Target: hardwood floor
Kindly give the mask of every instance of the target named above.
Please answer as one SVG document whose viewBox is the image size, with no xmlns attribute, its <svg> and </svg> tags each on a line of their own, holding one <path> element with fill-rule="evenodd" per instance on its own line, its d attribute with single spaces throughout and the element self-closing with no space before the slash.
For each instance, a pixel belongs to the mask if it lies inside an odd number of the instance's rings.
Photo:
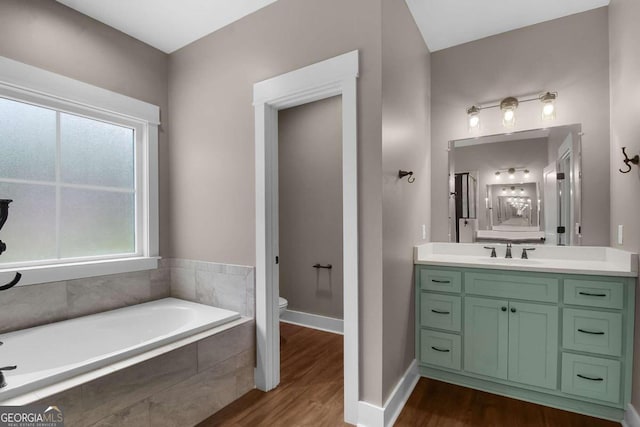
<svg viewBox="0 0 640 427">
<path fill-rule="evenodd" d="M 395 426 L 464 427 L 472 426 L 549 427 L 619 427 L 620 424 L 509 398 L 425 378 L 421 378 L 396 422 Z"/>
<path fill-rule="evenodd" d="M 349 426 L 343 422 L 343 336 L 293 325 L 281 323 L 281 383 L 276 389 L 268 393 L 253 390 L 200 424 L 200 427 L 225 426 Z"/>
<path fill-rule="evenodd" d="M 253 390 L 201 423 L 199 427 L 226 426 L 348 426 L 343 421 L 343 353 L 342 336 L 283 323 L 281 327 L 281 383 L 278 388 L 268 393 Z M 428 379 L 421 378 L 395 425 L 401 426 L 456 427 L 489 426 L 496 427 L 553 427 L 619 427 L 619 424 L 546 407 Z"/>
</svg>

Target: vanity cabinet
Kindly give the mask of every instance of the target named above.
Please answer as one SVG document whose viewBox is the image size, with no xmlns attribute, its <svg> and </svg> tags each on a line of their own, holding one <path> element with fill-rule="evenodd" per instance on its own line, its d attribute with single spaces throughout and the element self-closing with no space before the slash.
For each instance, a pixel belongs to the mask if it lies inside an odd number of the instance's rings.
<svg viewBox="0 0 640 427">
<path fill-rule="evenodd" d="M 630 399 L 634 316 L 635 278 L 614 277 L 416 265 L 416 357 L 422 375 L 487 391 L 600 417 L 620 420 Z"/>
<path fill-rule="evenodd" d="M 465 301 L 464 363 L 467 371 L 488 376 L 531 385 L 555 389 L 557 384 L 558 346 L 558 308 L 554 306 L 502 300 L 468 297 Z"/>
</svg>

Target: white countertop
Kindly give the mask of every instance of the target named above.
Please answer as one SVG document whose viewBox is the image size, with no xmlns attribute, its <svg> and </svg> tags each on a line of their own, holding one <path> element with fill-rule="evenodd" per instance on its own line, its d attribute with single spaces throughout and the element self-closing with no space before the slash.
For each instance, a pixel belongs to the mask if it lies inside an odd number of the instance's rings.
<svg viewBox="0 0 640 427">
<path fill-rule="evenodd" d="M 505 259 L 506 244 L 472 244 L 450 243 L 428 243 L 414 247 L 414 263 L 418 264 L 474 268 L 557 273 L 612 276 L 633 277 L 638 277 L 638 255 L 630 252 L 608 247 L 560 246 L 534 245 L 521 244 L 513 245 L 511 259 Z M 529 259 L 521 259 L 522 248 L 536 248 L 529 253 Z M 496 247 L 497 258 L 490 258 L 491 250 L 484 249 L 484 245 Z"/>
</svg>

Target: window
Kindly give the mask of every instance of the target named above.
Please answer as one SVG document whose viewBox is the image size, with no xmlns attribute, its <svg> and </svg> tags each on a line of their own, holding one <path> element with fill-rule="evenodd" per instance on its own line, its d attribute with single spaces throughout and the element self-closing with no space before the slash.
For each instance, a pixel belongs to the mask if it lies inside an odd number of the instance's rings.
<svg viewBox="0 0 640 427">
<path fill-rule="evenodd" d="M 154 258 L 157 253 L 157 124 L 136 116 L 148 104 L 0 57 L 0 199 L 11 199 L 8 221 L 0 232 L 0 237 L 7 245 L 7 251 L 0 256 L 0 272 L 19 271 L 27 278 L 26 271 L 74 264 L 75 274 L 33 277 L 28 282 L 34 283 L 135 270 L 156 266 L 147 262 L 141 267 L 132 265 L 131 260 Z M 60 80 L 76 97 L 80 94 L 81 102 L 55 95 L 43 95 L 39 87 L 25 90 L 3 82 L 3 66 L 8 64 L 9 72 L 12 67 L 26 67 L 37 71 L 35 86 L 48 85 L 58 90 Z M 91 264 L 126 259 L 127 265 L 118 267 L 112 262 L 96 270 Z M 84 272 L 78 272 L 78 264 L 88 265 Z M 87 105 L 87 100 L 93 98 L 95 105 Z M 113 110 L 115 105 L 125 111 Z"/>
</svg>

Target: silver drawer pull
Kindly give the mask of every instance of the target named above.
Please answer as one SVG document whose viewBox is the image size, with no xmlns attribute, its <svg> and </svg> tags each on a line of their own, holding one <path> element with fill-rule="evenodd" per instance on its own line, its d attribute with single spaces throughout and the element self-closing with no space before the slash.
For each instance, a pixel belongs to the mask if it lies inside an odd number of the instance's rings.
<svg viewBox="0 0 640 427">
<path fill-rule="evenodd" d="M 588 296 L 599 297 L 605 297 L 608 295 L 606 294 L 601 294 L 585 292 L 579 292 L 580 295 Z"/>
<path fill-rule="evenodd" d="M 450 352 L 450 350 L 448 349 L 444 349 L 433 346 L 431 348 L 436 351 L 441 352 Z"/>
<path fill-rule="evenodd" d="M 578 329 L 579 332 L 587 334 L 596 335 L 605 335 L 605 332 L 599 331 L 590 331 L 582 329 Z"/>
<path fill-rule="evenodd" d="M 432 282 L 437 283 L 450 283 L 450 280 L 441 280 L 431 279 Z"/>
<path fill-rule="evenodd" d="M 603 378 L 597 377 L 591 377 L 580 374 L 577 374 L 577 376 L 583 379 L 589 380 L 592 381 L 603 381 Z"/>
<path fill-rule="evenodd" d="M 445 315 L 449 315 L 451 313 L 447 311 L 441 311 L 433 309 L 431 310 L 433 313 Z"/>
</svg>

